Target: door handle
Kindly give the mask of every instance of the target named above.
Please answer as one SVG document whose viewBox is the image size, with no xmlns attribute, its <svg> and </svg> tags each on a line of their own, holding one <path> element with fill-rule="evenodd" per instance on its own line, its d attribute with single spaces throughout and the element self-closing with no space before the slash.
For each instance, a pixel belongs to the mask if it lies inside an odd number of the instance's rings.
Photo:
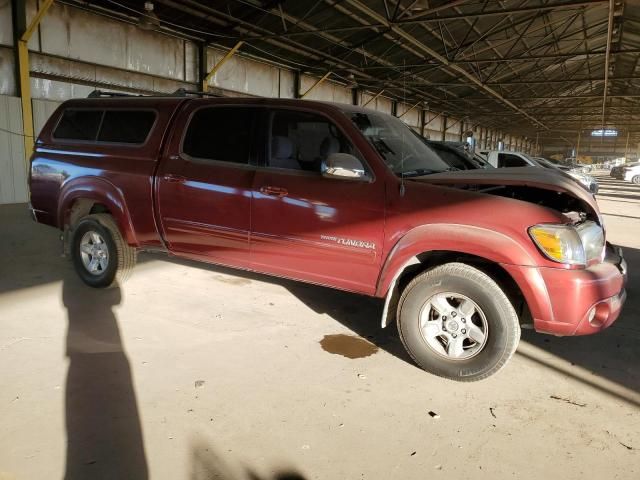
<svg viewBox="0 0 640 480">
<path fill-rule="evenodd" d="M 282 197 L 288 195 L 288 190 L 284 188 L 271 186 L 264 186 L 260 188 L 260 192 L 263 194 L 271 196 Z"/>
<path fill-rule="evenodd" d="M 187 179 L 183 176 L 172 174 L 166 174 L 162 177 L 166 182 L 175 183 L 181 183 L 185 181 Z"/>
</svg>

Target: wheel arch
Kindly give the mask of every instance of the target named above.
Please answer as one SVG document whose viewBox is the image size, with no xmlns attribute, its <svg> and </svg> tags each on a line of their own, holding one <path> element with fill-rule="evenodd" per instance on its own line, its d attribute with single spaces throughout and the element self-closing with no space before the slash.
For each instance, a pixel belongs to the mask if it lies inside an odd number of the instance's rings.
<svg viewBox="0 0 640 480">
<path fill-rule="evenodd" d="M 84 177 L 66 184 L 61 191 L 57 215 L 58 226 L 65 232 L 75 224 L 81 218 L 92 213 L 107 213 L 112 216 L 128 245 L 139 246 L 124 197 L 121 191 L 108 181 L 97 177 Z"/>
<path fill-rule="evenodd" d="M 403 288 L 417 275 L 436 266 L 455 261 L 469 264 L 490 275 L 503 289 L 512 302 L 521 322 L 529 324 L 531 315 L 530 303 L 536 309 L 541 308 L 531 294 L 531 288 L 523 282 L 528 279 L 521 277 L 516 278 L 502 264 L 533 265 L 535 262 L 530 252 L 511 238 L 498 232 L 471 226 L 457 225 L 427 225 L 410 231 L 398 241 L 385 262 L 377 287 L 376 296 L 385 298 L 380 326 L 385 327 L 395 320 L 397 303 Z"/>
</svg>

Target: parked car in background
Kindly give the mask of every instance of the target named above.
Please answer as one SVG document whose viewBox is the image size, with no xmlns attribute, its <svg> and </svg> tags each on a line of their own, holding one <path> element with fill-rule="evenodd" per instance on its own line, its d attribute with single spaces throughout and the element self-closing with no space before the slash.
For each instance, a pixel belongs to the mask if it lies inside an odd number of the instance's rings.
<svg viewBox="0 0 640 480">
<path fill-rule="evenodd" d="M 636 163 L 624 164 L 616 166 L 611 169 L 610 176 L 615 178 L 621 180 L 629 181 L 635 184 L 640 184 L 640 162 L 634 162 Z"/>
<path fill-rule="evenodd" d="M 625 165 L 616 165 L 612 167 L 610 171 L 610 176 L 617 179 L 622 180 L 624 177 L 624 169 Z M 634 164 L 630 164 L 629 166 L 633 165 Z"/>
<path fill-rule="evenodd" d="M 524 153 L 512 151 L 481 151 L 480 153 L 492 166 L 497 168 L 533 166 L 538 167 L 540 166 L 528 156 Z"/>
<path fill-rule="evenodd" d="M 561 168 L 561 166 L 540 157 L 540 160 L 522 152 L 502 151 L 482 151 L 481 154 L 485 155 L 489 163 L 495 167 L 501 168 L 508 167 L 523 167 L 527 166 L 532 167 L 556 169 L 557 171 L 562 172 L 577 182 L 593 194 L 597 193 L 598 189 L 598 182 L 592 177 L 569 167 Z"/>
<path fill-rule="evenodd" d="M 403 346 L 420 367 L 439 376 L 460 381 L 477 381 L 496 373 L 513 355 L 519 342 L 521 325 L 555 335 L 583 335 L 601 332 L 618 318 L 626 297 L 626 265 L 620 249 L 608 244 L 596 199 L 572 180 L 546 168 L 519 168 L 454 170 L 398 118 L 359 107 L 302 100 L 243 98 L 78 98 L 64 103 L 52 115 L 37 138 L 30 166 L 31 207 L 35 220 L 61 230 L 76 272 L 87 285 L 97 288 L 111 287 L 130 273 L 139 250 L 161 251 L 178 257 L 264 273 L 380 298 L 382 327 L 396 322 Z"/>
<path fill-rule="evenodd" d="M 577 169 L 573 167 L 564 165 L 542 157 L 531 157 L 543 166 L 549 168 L 555 168 L 564 172 L 579 182 L 593 194 L 597 194 L 599 187 L 597 180 L 592 176 L 584 173 L 580 168 Z"/>
<path fill-rule="evenodd" d="M 427 145 L 438 154 L 438 156 L 453 168 L 460 170 L 465 170 L 483 168 L 495 168 L 478 154 L 472 154 L 459 143 L 439 141 L 423 140 Z"/>
</svg>

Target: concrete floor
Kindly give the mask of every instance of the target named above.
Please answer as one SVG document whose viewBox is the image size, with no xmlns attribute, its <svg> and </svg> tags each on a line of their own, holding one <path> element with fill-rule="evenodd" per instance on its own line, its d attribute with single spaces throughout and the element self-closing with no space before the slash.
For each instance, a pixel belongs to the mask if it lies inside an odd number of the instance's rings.
<svg viewBox="0 0 640 480">
<path fill-rule="evenodd" d="M 630 269 L 629 300 L 621 319 L 606 332 L 593 337 L 555 338 L 524 331 L 518 352 L 506 369 L 490 379 L 474 384 L 460 384 L 436 378 L 414 367 L 404 353 L 394 328 L 379 331 L 379 301 L 311 286 L 145 254 L 130 281 L 117 290 L 97 291 L 83 286 L 61 254 L 56 231 L 30 222 L 24 205 L 0 208 L 0 479 L 243 479 L 356 479 L 495 478 L 640 479 L 640 288 L 640 188 L 603 178 L 600 199 L 611 241 L 624 246 Z"/>
</svg>

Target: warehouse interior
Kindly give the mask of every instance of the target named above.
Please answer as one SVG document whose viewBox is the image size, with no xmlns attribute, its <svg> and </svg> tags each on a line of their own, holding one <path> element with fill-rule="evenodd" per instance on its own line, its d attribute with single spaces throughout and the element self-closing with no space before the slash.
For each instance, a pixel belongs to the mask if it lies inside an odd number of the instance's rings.
<svg viewBox="0 0 640 480">
<path fill-rule="evenodd" d="M 0 479 L 54 478 L 291 479 L 350 478 L 540 478 L 639 478 L 640 346 L 638 285 L 640 264 L 640 184 L 610 175 L 611 166 L 635 165 L 640 159 L 640 2 L 633 0 L 206 0 L 0 0 L 0 305 L 0 389 L 3 406 L 0 422 Z M 379 329 L 382 303 L 376 299 L 274 277 L 143 252 L 131 281 L 107 292 L 81 286 L 62 250 L 59 231 L 34 222 L 29 215 L 29 159 L 42 128 L 64 101 L 96 95 L 96 91 L 133 96 L 244 97 L 329 102 L 365 108 L 397 117 L 426 140 L 469 144 L 472 151 L 508 151 L 580 164 L 600 183 L 596 200 L 607 228 L 607 240 L 622 247 L 628 265 L 627 304 L 611 329 L 586 337 L 556 337 L 525 330 L 511 365 L 497 376 L 475 384 L 455 383 L 424 373 L 403 350 L 395 327 Z M 89 338 L 111 357 L 69 354 Z M 79 410 L 73 406 L 88 384 L 99 384 Z"/>
</svg>

